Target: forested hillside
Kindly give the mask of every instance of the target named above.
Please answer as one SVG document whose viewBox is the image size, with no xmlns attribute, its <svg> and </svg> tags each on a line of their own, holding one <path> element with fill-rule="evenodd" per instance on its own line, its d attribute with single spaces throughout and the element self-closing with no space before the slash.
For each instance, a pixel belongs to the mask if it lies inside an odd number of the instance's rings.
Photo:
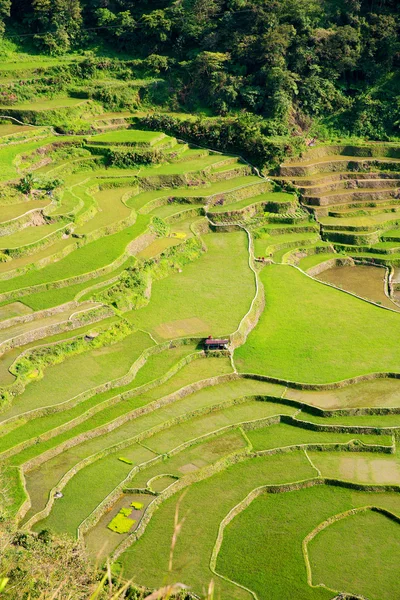
<svg viewBox="0 0 400 600">
<path fill-rule="evenodd" d="M 166 86 L 162 100 L 172 108 L 183 107 L 188 110 L 206 109 L 223 116 L 243 109 L 264 117 L 261 128 L 263 133 L 270 136 L 307 131 L 321 135 L 334 131 L 377 139 L 384 139 L 398 135 L 400 119 L 400 46 L 399 37 L 400 13 L 398 0 L 50 0 L 0 0 L 0 10 L 5 38 L 33 45 L 42 52 L 60 54 L 76 49 L 110 48 L 127 58 L 137 59 L 136 65 L 165 80 Z"/>
</svg>

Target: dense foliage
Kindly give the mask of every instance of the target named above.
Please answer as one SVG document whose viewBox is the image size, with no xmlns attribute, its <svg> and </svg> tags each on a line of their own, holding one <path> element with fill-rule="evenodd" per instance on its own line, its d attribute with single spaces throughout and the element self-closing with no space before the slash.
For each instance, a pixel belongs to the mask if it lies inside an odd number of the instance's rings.
<svg viewBox="0 0 400 600">
<path fill-rule="evenodd" d="M 158 0 L 152 3 L 145 0 L 10 0 L 0 0 L 0 15 L 13 27 L 29 29 L 37 46 L 51 53 L 61 53 L 73 47 L 88 47 L 95 42 L 109 43 L 116 50 L 143 60 L 148 70 L 167 79 L 170 99 L 188 108 L 207 107 L 220 114 L 243 109 L 260 114 L 269 119 L 272 133 L 280 135 L 283 129 L 302 130 L 309 125 L 310 119 L 330 115 L 336 125 L 360 135 L 378 137 L 397 134 L 400 120 L 400 81 L 396 70 L 400 63 L 399 25 L 400 13 L 397 0 L 262 0 Z"/>
<path fill-rule="evenodd" d="M 161 130 L 190 141 L 199 145 L 219 150 L 239 152 L 247 159 L 252 161 L 257 166 L 262 167 L 267 164 L 276 165 L 283 161 L 284 157 L 296 155 L 304 148 L 304 139 L 300 137 L 287 137 L 283 136 L 274 140 L 269 137 L 270 129 L 269 123 L 248 113 L 241 113 L 232 117 L 208 118 L 200 117 L 196 120 L 176 118 L 170 115 L 160 114 L 151 114 L 137 120 L 140 126 L 152 130 Z"/>
</svg>

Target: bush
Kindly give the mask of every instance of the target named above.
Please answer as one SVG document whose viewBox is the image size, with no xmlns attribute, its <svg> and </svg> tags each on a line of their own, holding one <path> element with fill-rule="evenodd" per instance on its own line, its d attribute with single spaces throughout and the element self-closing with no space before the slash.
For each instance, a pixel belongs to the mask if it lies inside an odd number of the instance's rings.
<svg viewBox="0 0 400 600">
<path fill-rule="evenodd" d="M 166 222 L 161 218 L 156 216 L 152 218 L 151 225 L 156 234 L 160 237 L 164 237 L 168 235 L 169 231 L 169 228 Z"/>
<path fill-rule="evenodd" d="M 149 291 L 151 288 L 151 280 L 164 278 L 172 271 L 180 268 L 199 257 L 203 251 L 202 242 L 197 238 L 190 238 L 186 242 L 170 248 L 161 254 L 158 259 L 152 259 L 136 265 L 123 271 L 118 281 L 104 291 L 94 295 L 92 299 L 110 305 L 122 311 L 137 309 L 146 305 L 149 300 Z"/>
<path fill-rule="evenodd" d="M 276 166 L 288 156 L 298 156 L 305 148 L 305 143 L 302 137 L 291 138 L 287 137 L 279 140 L 269 138 L 262 133 L 263 120 L 245 113 L 234 117 L 221 117 L 214 119 L 209 119 L 201 117 L 195 120 L 185 120 L 162 114 L 152 114 L 137 120 L 138 124 L 146 129 L 163 131 L 169 134 L 203 145 L 223 151 L 229 151 L 241 154 L 260 168 Z"/>
<path fill-rule="evenodd" d="M 108 148 L 106 152 L 106 161 L 108 165 L 120 168 L 131 168 L 137 165 L 143 165 L 158 164 L 164 160 L 164 155 L 160 150 L 143 148 Z"/>
<path fill-rule="evenodd" d="M 36 184 L 36 181 L 33 174 L 32 173 L 28 173 L 21 178 L 17 186 L 19 191 L 20 191 L 25 194 L 30 194 L 34 188 Z"/>
</svg>

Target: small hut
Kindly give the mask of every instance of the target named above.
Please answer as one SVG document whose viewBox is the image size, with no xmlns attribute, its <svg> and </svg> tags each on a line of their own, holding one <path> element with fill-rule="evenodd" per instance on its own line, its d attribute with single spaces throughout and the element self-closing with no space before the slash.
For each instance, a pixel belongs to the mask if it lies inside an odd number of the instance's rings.
<svg viewBox="0 0 400 600">
<path fill-rule="evenodd" d="M 226 350 L 229 343 L 229 339 L 214 338 L 210 336 L 205 340 L 204 344 L 205 348 L 206 351 L 215 350 Z"/>
<path fill-rule="evenodd" d="M 88 332 L 85 336 L 85 341 L 91 341 L 98 337 L 99 333 L 97 332 L 95 332 L 91 331 L 93 332 Z"/>
</svg>

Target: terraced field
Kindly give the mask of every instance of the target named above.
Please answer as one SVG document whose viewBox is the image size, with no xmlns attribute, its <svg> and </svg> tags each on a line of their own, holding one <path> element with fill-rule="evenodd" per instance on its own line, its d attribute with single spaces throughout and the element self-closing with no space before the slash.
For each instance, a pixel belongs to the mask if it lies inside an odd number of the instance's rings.
<svg viewBox="0 0 400 600">
<path fill-rule="evenodd" d="M 88 116 L 80 103 L 67 98 L 30 108 L 39 113 L 59 107 L 78 109 L 96 124 L 90 135 L 58 136 L 50 127 L 0 126 L 0 256 L 0 458 L 8 479 L 13 515 L 21 528 L 38 532 L 45 529 L 79 538 L 93 563 L 110 563 L 136 584 L 154 589 L 180 580 L 194 597 L 205 597 L 212 579 L 215 597 L 223 600 L 297 598 L 367 597 L 371 600 L 395 599 L 400 592 L 393 571 L 398 561 L 400 505 L 400 467 L 397 443 L 400 426 L 400 318 L 396 301 L 396 269 L 400 255 L 400 220 L 397 216 L 400 149 L 391 144 L 354 147 L 315 147 L 301 159 L 283 164 L 278 175 L 261 175 L 240 158 L 193 147 L 164 133 L 133 129 L 126 115 L 108 115 Z M 206 351 L 207 336 L 227 339 L 218 351 Z M 169 554 L 177 518 L 182 520 L 171 563 Z M 298 193 L 285 191 L 288 181 Z"/>
</svg>

